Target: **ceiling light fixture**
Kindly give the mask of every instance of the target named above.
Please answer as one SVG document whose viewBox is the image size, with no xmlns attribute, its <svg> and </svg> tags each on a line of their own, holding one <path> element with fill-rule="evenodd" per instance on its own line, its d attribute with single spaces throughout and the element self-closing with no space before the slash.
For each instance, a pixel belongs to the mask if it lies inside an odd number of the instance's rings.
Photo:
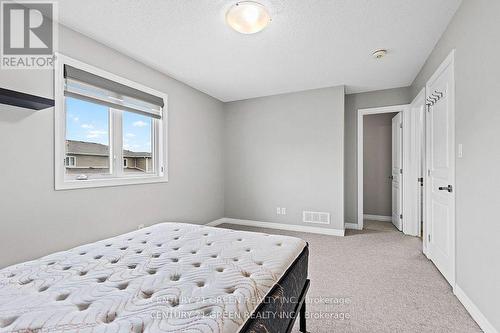
<svg viewBox="0 0 500 333">
<path fill-rule="evenodd" d="M 374 58 L 378 60 L 386 56 L 387 54 L 387 50 L 383 49 L 378 49 L 380 50 L 377 50 L 372 54 Z"/>
<path fill-rule="evenodd" d="M 244 34 L 251 34 L 256 33 L 264 29 L 268 25 L 271 20 L 270 15 L 266 7 L 259 3 L 251 1 L 242 1 L 233 5 L 226 13 L 226 20 L 227 24 L 237 31 Z"/>
</svg>

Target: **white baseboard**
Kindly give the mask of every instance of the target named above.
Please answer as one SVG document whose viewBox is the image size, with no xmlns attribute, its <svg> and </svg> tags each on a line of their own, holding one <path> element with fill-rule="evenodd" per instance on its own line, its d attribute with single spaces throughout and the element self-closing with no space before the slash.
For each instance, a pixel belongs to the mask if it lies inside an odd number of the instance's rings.
<svg viewBox="0 0 500 333">
<path fill-rule="evenodd" d="M 219 219 L 206 223 L 207 226 L 211 226 L 215 227 L 223 223 L 225 223 L 225 218 L 220 218 L 222 219 Z"/>
<path fill-rule="evenodd" d="M 205 225 L 212 226 L 216 226 L 224 223 L 247 226 L 275 229 L 311 233 L 328 235 L 337 236 L 344 236 L 345 230 L 323 228 L 319 227 L 286 224 L 266 222 L 247 220 L 227 218 L 223 218 L 208 223 Z"/>
<path fill-rule="evenodd" d="M 392 216 L 386 216 L 376 215 L 364 214 L 363 216 L 365 220 L 369 220 L 387 222 L 392 222 Z"/>
<path fill-rule="evenodd" d="M 482 313 L 472 301 L 458 285 L 455 285 L 455 287 L 453 290 L 454 293 L 459 300 L 464 306 L 471 316 L 485 333 L 499 333 Z"/>
<path fill-rule="evenodd" d="M 345 229 L 362 230 L 362 229 L 359 224 L 355 223 L 345 223 Z"/>
</svg>

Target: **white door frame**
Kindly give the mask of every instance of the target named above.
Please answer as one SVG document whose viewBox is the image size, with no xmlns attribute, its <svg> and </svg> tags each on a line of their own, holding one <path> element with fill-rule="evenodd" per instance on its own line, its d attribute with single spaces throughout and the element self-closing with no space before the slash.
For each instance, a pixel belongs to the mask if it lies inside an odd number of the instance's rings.
<svg viewBox="0 0 500 333">
<path fill-rule="evenodd" d="M 408 235 L 419 236 L 422 234 L 423 242 L 423 252 L 425 253 L 426 249 L 425 230 L 424 224 L 424 231 L 421 230 L 421 221 L 425 219 L 420 215 L 421 205 L 424 205 L 424 200 L 420 201 L 420 196 L 422 188 L 418 178 L 425 178 L 423 169 L 425 169 L 425 146 L 424 142 L 425 134 L 425 114 L 426 110 L 425 101 L 425 88 L 419 92 L 410 105 L 410 143 L 409 166 L 406 176 L 410 178 L 407 196 L 408 200 L 407 204 L 408 208 L 407 213 L 409 218 L 415 219 L 416 223 L 411 222 L 404 225 L 403 232 Z"/>
<path fill-rule="evenodd" d="M 363 221 L 364 217 L 363 206 L 364 208 L 363 195 L 363 187 L 364 183 L 363 176 L 363 161 L 364 157 L 363 146 L 363 121 L 365 115 L 400 112 L 402 113 L 403 131 L 403 173 L 402 177 L 403 191 L 403 203 L 402 207 L 403 221 L 403 226 L 406 213 L 405 203 L 407 195 L 405 189 L 406 187 L 407 177 L 405 177 L 405 167 L 409 165 L 408 161 L 410 149 L 409 148 L 410 141 L 408 128 L 410 120 L 409 113 L 409 105 L 405 104 L 406 105 L 399 105 L 383 107 L 363 109 L 358 109 L 357 126 L 357 182 L 358 186 L 357 197 L 357 209 L 358 215 L 357 219 L 358 229 L 363 229 L 364 222 Z"/>
</svg>

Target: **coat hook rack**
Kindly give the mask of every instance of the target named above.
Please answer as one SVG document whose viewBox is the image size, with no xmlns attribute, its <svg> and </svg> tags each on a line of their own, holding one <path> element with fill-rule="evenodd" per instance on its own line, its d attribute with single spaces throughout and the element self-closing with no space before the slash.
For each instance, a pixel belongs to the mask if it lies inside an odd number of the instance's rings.
<svg viewBox="0 0 500 333">
<path fill-rule="evenodd" d="M 438 102 L 444 95 L 444 93 L 439 91 L 435 90 L 431 95 L 426 98 L 426 104 L 428 107 L 432 106 Z"/>
</svg>

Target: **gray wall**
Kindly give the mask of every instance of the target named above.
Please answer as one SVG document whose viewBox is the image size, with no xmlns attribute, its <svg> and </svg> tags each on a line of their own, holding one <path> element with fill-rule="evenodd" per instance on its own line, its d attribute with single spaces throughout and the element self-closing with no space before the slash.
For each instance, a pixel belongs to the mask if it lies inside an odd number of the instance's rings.
<svg viewBox="0 0 500 333">
<path fill-rule="evenodd" d="M 463 158 L 456 158 L 456 282 L 499 332 L 500 330 L 500 266 L 499 262 L 500 246 L 500 224 L 494 210 L 500 206 L 500 175 L 499 171 L 500 159 L 500 101 L 499 97 L 500 87 L 500 20 L 500 0 L 464 0 L 449 26 L 414 82 L 412 86 L 412 92 L 415 96 L 428 79 L 454 47 L 456 51 L 456 144 L 463 144 Z"/>
<path fill-rule="evenodd" d="M 135 229 L 138 223 L 151 224 L 162 221 L 186 221 L 202 223 L 223 217 L 223 103 L 137 62 L 103 45 L 65 28 L 60 28 L 60 50 L 65 54 L 164 92 L 169 95 L 169 183 L 61 191 L 54 191 L 54 143 L 53 108 L 37 112 L 0 105 L 0 149 L 2 161 L 15 161 L 15 163 L 0 163 L 0 267 L 26 260 Z M 51 71 L 41 70 L 3 70 L 0 75 L 0 87 L 23 91 L 48 97 L 53 97 L 53 76 Z"/>
<path fill-rule="evenodd" d="M 330 228 L 343 229 L 343 171 L 344 87 L 335 87 L 226 103 L 225 166 L 225 217 L 292 224 L 302 224 L 302 211 L 307 210 L 331 212 L 332 216 Z M 276 216 L 276 207 L 286 207 L 287 216 Z M 317 224 L 307 224 L 311 226 L 322 226 Z"/>
<path fill-rule="evenodd" d="M 363 151 L 364 155 L 363 164 L 363 192 L 364 214 L 387 216 L 392 216 L 392 182 L 390 178 L 392 171 L 392 118 L 398 113 L 387 113 L 364 116 L 363 127 Z"/>
<path fill-rule="evenodd" d="M 357 223 L 357 115 L 358 109 L 405 104 L 411 103 L 411 92 L 409 87 L 363 93 L 346 95 L 345 100 L 345 176 L 344 180 L 345 188 L 345 221 L 349 223 Z"/>
</svg>

